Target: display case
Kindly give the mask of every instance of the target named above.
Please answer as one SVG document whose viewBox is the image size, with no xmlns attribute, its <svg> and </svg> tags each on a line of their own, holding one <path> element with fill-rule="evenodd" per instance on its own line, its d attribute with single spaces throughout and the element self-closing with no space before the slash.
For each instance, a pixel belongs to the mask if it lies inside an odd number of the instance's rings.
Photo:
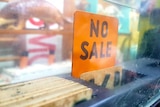
<svg viewBox="0 0 160 107">
<path fill-rule="evenodd" d="M 29 106 L 60 107 L 108 107 L 160 107 L 160 81 L 159 40 L 160 4 L 158 0 L 143 0 L 139 1 L 133 0 L 129 1 L 125 0 L 57 0 L 59 1 L 51 0 L 1 0 L 0 3 L 0 96 L 0 107 L 25 107 Z M 73 67 L 77 62 L 79 57 L 74 57 L 78 54 L 74 50 L 75 46 L 73 46 L 76 40 L 75 31 L 78 32 L 75 27 L 80 28 L 78 24 L 76 26 L 75 13 L 77 11 L 99 16 L 107 17 L 116 19 L 118 22 L 118 28 L 116 23 L 108 25 L 108 32 L 111 32 L 110 28 L 113 27 L 117 32 L 115 36 L 117 42 L 114 48 L 114 66 L 106 65 L 106 67 L 97 69 L 97 65 L 104 64 L 106 62 L 111 63 L 111 61 L 103 58 L 104 62 L 96 61 L 90 57 L 85 66 L 81 63 L 79 65 L 80 68 L 87 68 L 79 77 L 73 76 Z M 95 63 L 96 69 L 88 70 L 93 62 Z M 88 29 L 86 29 L 79 34 L 85 35 Z M 87 53 L 85 47 L 81 47 L 84 51 L 82 52 Z M 84 25 L 88 25 L 87 24 L 84 19 Z"/>
<path fill-rule="evenodd" d="M 37 1 L 28 1 L 22 0 L 24 1 L 16 1 L 2 2 L 1 11 L 1 30 L 0 28 L 1 36 L 1 59 L 0 57 L 1 63 L 2 75 L 9 74 L 9 78 L 2 76 L 1 80 L 1 84 L 5 84 L 5 80 L 8 82 L 15 81 L 15 82 L 27 80 L 38 78 L 38 76 L 31 77 L 26 75 L 28 75 L 32 72 L 33 74 L 38 73 L 39 77 L 43 77 L 44 75 L 48 76 L 51 74 L 43 74 L 43 71 L 51 71 L 52 73 L 61 74 L 63 72 L 52 72 L 52 67 L 55 69 L 63 69 L 63 64 L 68 69 L 64 68 L 64 73 L 71 72 L 71 58 L 70 60 L 71 52 L 68 50 L 65 52 L 66 47 L 71 47 L 69 42 L 65 48 L 63 45 L 63 40 L 68 42 L 64 36 L 70 36 L 71 39 L 73 35 L 73 28 L 72 24 L 73 22 L 73 18 L 64 17 L 62 13 L 63 9 L 62 1 L 56 2 L 61 5 L 58 7 L 54 6 L 52 2 L 48 2 L 44 1 L 37 3 Z M 65 59 L 65 57 L 62 51 L 69 55 Z M 27 76 L 18 80 L 17 77 L 21 76 Z M 42 3 L 47 3 L 45 4 L 42 8 Z M 47 13 L 49 9 L 52 12 Z M 46 24 L 51 22 L 51 24 L 47 25 Z M 49 66 L 51 67 L 50 70 Z"/>
</svg>

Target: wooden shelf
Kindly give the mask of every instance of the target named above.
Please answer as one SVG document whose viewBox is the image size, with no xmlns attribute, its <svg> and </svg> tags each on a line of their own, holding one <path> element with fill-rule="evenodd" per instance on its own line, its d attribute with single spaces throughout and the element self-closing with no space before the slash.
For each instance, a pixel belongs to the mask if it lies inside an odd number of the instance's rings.
<svg viewBox="0 0 160 107">
<path fill-rule="evenodd" d="M 11 56 L 7 57 L 0 57 L 0 62 L 5 61 L 6 61 L 19 60 L 21 58 L 17 56 Z"/>
<path fill-rule="evenodd" d="M 11 34 L 9 35 L 13 34 L 12 35 L 18 34 L 16 35 L 27 34 L 47 34 L 51 35 L 60 34 L 62 35 L 67 34 L 72 34 L 73 31 L 70 29 L 68 30 L 0 30 L 0 35 L 5 34 Z"/>
<path fill-rule="evenodd" d="M 8 2 L 12 0 L 10 0 L 0 0 L 0 2 Z"/>
<path fill-rule="evenodd" d="M 13 42 L 19 40 L 17 38 L 9 37 L 0 37 L 0 42 Z"/>
</svg>

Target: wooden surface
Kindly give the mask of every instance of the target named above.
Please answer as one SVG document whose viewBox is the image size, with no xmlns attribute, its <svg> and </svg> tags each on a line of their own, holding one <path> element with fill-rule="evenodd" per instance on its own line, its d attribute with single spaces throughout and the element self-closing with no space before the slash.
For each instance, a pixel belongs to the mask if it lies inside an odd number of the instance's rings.
<svg viewBox="0 0 160 107">
<path fill-rule="evenodd" d="M 12 0 L 10 0 L 0 0 L 0 2 L 8 2 Z"/>
<path fill-rule="evenodd" d="M 66 30 L 0 30 L 0 33 L 1 35 L 6 34 L 14 34 L 14 37 L 16 33 L 18 37 L 18 35 L 27 34 L 47 34 L 52 35 L 59 34 L 64 35 L 68 34 L 72 34 L 72 32 L 74 31 L 70 30 L 64 29 Z"/>
<path fill-rule="evenodd" d="M 112 89 L 114 88 L 114 82 L 117 77 L 115 73 L 119 72 L 117 73 L 119 73 L 119 77 L 118 79 L 121 79 L 117 81 L 121 81 L 120 80 L 122 79 L 122 67 L 120 66 L 113 66 L 113 67 L 102 69 L 96 70 L 89 72 L 88 72 L 81 74 L 80 78 L 83 80 L 90 82 L 92 82 L 97 85 L 107 88 Z M 117 86 L 118 85 L 121 83 L 119 82 L 118 82 Z"/>
<path fill-rule="evenodd" d="M 0 57 L 0 62 L 5 61 L 6 61 L 19 60 L 21 58 L 17 56 L 12 56 L 14 57 Z"/>
<path fill-rule="evenodd" d="M 15 42 L 19 39 L 16 38 L 10 37 L 0 37 L 0 42 Z"/>
<path fill-rule="evenodd" d="M 46 107 L 72 107 L 75 103 L 85 99 L 85 100 L 89 100 L 90 99 L 92 94 L 92 90 L 89 88 L 78 83 L 72 81 L 57 77 L 49 77 L 47 78 L 46 78 L 35 80 L 30 81 L 16 84 L 1 86 L 0 87 L 0 107 L 37 107 L 41 106 Z"/>
</svg>

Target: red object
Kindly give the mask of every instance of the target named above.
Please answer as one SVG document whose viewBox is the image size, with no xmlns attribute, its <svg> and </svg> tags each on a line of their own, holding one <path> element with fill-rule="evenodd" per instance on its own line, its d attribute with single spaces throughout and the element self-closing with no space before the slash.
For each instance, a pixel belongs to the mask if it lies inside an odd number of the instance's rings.
<svg viewBox="0 0 160 107">
<path fill-rule="evenodd" d="M 29 19 L 29 20 L 33 25 L 40 26 L 44 25 L 44 22 L 40 20 L 38 21 L 36 21 L 32 18 Z"/>
</svg>

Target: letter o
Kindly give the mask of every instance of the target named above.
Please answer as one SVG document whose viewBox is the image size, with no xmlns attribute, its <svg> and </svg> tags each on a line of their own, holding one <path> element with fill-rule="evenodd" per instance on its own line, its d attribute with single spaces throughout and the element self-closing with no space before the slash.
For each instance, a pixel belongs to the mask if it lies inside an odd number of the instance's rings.
<svg viewBox="0 0 160 107">
<path fill-rule="evenodd" d="M 107 37 L 108 33 L 108 24 L 105 20 L 102 24 L 102 27 L 101 34 L 103 38 Z"/>
</svg>

